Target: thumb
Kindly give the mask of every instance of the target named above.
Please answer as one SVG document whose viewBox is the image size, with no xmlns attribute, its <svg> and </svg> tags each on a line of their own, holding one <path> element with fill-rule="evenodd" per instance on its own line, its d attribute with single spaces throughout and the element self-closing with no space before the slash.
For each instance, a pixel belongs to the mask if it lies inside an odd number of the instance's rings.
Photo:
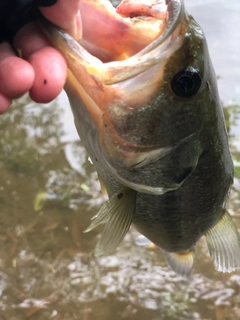
<svg viewBox="0 0 240 320">
<path fill-rule="evenodd" d="M 53 23 L 64 30 L 71 35 L 77 40 L 81 39 L 82 35 L 82 22 L 80 10 L 80 0 L 67 0 L 69 1 L 63 0 L 37 0 L 37 4 L 40 10 L 45 17 Z"/>
</svg>

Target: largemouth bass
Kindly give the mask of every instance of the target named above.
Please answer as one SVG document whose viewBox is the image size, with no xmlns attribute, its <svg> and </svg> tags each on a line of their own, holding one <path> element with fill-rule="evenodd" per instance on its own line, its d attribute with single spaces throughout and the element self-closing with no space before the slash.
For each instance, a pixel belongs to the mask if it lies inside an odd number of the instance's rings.
<svg viewBox="0 0 240 320">
<path fill-rule="evenodd" d="M 240 237 L 235 225 L 226 209 L 226 204 L 233 180 L 233 168 L 221 105 L 218 93 L 215 74 L 210 59 L 204 34 L 200 27 L 193 18 L 186 13 L 183 0 L 124 0 L 116 10 L 108 0 L 82 0 L 80 7 L 83 23 L 83 37 L 77 42 L 69 35 L 54 26 L 42 18 L 40 23 L 54 47 L 58 49 L 66 59 L 68 66 L 68 76 L 65 88 L 71 105 L 79 135 L 87 150 L 98 173 L 102 187 L 107 193 L 109 199 L 94 218 L 87 231 L 91 230 L 100 224 L 106 224 L 101 239 L 96 248 L 96 255 L 111 254 L 127 233 L 131 224 L 139 231 L 164 251 L 168 263 L 175 272 L 183 276 L 189 276 L 193 267 L 195 243 L 204 235 L 216 270 L 230 272 L 240 268 Z"/>
</svg>

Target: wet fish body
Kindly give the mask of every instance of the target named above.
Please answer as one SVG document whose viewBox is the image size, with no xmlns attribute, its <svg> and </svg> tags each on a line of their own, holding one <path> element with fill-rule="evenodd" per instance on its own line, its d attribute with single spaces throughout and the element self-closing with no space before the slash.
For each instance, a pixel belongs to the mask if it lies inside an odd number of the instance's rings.
<svg viewBox="0 0 240 320">
<path fill-rule="evenodd" d="M 204 34 L 193 18 L 185 12 L 183 1 L 177 0 L 165 1 L 123 1 L 116 12 L 107 1 L 82 1 L 81 13 L 87 9 L 98 22 L 111 21 L 111 31 L 107 25 L 100 24 L 98 38 L 108 33 L 109 40 L 115 34 L 116 41 L 110 46 L 107 41 L 102 44 L 94 39 L 89 29 L 92 24 L 91 19 L 83 24 L 83 39 L 78 43 L 68 35 L 46 22 L 40 22 L 52 43 L 65 57 L 69 70 L 66 89 L 73 112 L 77 129 L 80 137 L 90 155 L 102 183 L 106 188 L 109 199 L 100 210 L 87 230 L 91 230 L 101 223 L 106 224 L 100 241 L 96 249 L 96 255 L 111 253 L 122 240 L 132 224 L 143 234 L 164 251 L 168 262 L 174 271 L 183 276 L 188 276 L 192 269 L 194 257 L 194 246 L 204 234 L 216 269 L 225 272 L 230 272 L 240 268 L 240 241 L 237 229 L 226 209 L 226 204 L 233 179 L 233 168 L 221 105 L 218 93 L 215 74 L 210 59 Z M 140 29 L 144 35 L 138 42 L 136 36 Z"/>
</svg>

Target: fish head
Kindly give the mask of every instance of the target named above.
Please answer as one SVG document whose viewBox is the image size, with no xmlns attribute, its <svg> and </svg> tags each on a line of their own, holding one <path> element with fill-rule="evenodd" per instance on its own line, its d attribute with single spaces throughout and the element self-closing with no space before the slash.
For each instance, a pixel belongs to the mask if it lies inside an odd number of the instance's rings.
<svg viewBox="0 0 240 320">
<path fill-rule="evenodd" d="M 105 0 L 82 0 L 80 8 L 83 20 L 83 37 L 77 41 L 63 31 L 49 24 L 43 23 L 43 28 L 53 44 L 65 57 L 68 67 L 68 78 L 65 88 L 72 107 L 78 132 L 93 161 L 97 162 L 118 181 L 134 190 L 158 195 L 178 188 L 183 181 L 169 180 L 165 179 L 164 174 L 156 175 L 156 172 L 164 171 L 169 157 L 186 159 L 186 149 L 190 143 L 193 150 L 193 159 L 191 165 L 195 164 L 199 150 L 196 143 L 206 118 L 210 117 L 208 107 L 215 99 L 215 84 L 211 85 L 211 65 L 203 32 L 191 16 L 186 14 L 182 0 L 148 0 L 144 1 L 134 0 L 124 0 L 116 10 Z"/>
</svg>

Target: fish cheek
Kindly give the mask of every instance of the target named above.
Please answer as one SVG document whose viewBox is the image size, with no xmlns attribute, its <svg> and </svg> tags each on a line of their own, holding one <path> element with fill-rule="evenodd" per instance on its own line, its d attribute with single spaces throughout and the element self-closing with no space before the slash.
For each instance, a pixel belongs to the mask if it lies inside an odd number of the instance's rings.
<svg viewBox="0 0 240 320">
<path fill-rule="evenodd" d="M 200 130 L 202 123 L 202 114 L 200 106 L 198 103 L 193 105 L 192 101 L 180 100 L 176 99 L 169 93 L 165 93 L 169 89 L 164 86 L 161 89 L 157 97 L 146 106 L 137 110 L 133 108 L 131 112 L 122 112 L 121 114 L 117 113 L 115 108 L 113 106 L 108 114 L 110 121 L 117 134 L 128 143 L 145 147 L 151 146 L 166 147 L 176 145 L 183 139 Z"/>
</svg>

